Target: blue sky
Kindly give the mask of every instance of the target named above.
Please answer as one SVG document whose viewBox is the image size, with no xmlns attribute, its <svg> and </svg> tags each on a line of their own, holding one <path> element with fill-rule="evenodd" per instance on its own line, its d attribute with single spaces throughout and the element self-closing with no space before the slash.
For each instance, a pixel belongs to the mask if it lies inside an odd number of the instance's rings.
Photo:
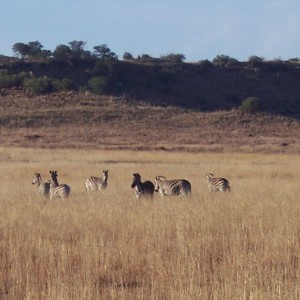
<svg viewBox="0 0 300 300">
<path fill-rule="evenodd" d="M 156 57 L 171 53 L 181 53 L 185 55 L 188 62 L 194 62 L 205 59 L 211 60 L 218 55 L 224 54 L 242 61 L 248 60 L 251 55 L 255 55 L 269 59 L 279 58 L 284 59 L 300 57 L 300 0 L 188 0 L 182 1 L 172 0 L 105 0 L 87 0 L 83 1 L 73 0 L 1 0 L 0 35 L 0 54 L 13 56 L 12 47 L 16 42 L 27 43 L 33 41 L 39 41 L 44 47 L 43 49 L 53 51 L 58 44 L 67 44 L 74 40 L 86 42 L 85 49 L 92 51 L 94 46 L 105 44 L 122 59 L 124 52 L 129 52 L 134 56 L 146 54 Z"/>
</svg>

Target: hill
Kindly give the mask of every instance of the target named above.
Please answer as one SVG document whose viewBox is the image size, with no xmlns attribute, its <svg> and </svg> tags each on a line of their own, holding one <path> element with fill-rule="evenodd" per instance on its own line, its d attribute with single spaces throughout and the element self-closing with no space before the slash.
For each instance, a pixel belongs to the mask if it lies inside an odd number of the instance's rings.
<svg viewBox="0 0 300 300">
<path fill-rule="evenodd" d="M 35 95 L 63 91 L 88 91 L 95 94 L 121 96 L 134 101 L 143 101 L 151 104 L 168 106 L 169 105 L 194 109 L 200 111 L 211 111 L 228 110 L 240 107 L 245 99 L 249 97 L 256 97 L 261 102 L 258 110 L 277 115 L 283 115 L 300 119 L 300 88 L 299 84 L 300 70 L 300 63 L 296 61 L 274 61 L 266 62 L 258 61 L 242 62 L 232 61 L 226 57 L 221 57 L 214 62 L 204 61 L 197 63 L 172 63 L 151 59 L 144 61 L 138 60 L 128 61 L 90 59 L 83 59 L 58 61 L 51 59 L 43 61 L 17 60 L 0 61 L 0 88 L 10 88 L 25 89 L 30 94 Z"/>
<path fill-rule="evenodd" d="M 113 56 L 102 58 L 91 56 L 87 57 L 67 56 L 62 59 L 54 58 L 33 58 L 21 59 L 0 57 L 0 104 L 1 144 L 6 145 L 45 147 L 87 147 L 107 149 L 150 149 L 200 151 L 286 152 L 291 153 L 299 153 L 300 85 L 300 64 L 298 59 L 286 61 L 264 61 L 256 57 L 246 62 L 240 62 L 225 56 L 220 56 L 212 61 L 201 61 L 197 63 L 185 63 L 147 57 L 120 61 Z"/>
<path fill-rule="evenodd" d="M 206 112 L 191 108 L 184 108 L 173 105 L 163 106 L 130 99 L 125 97 L 102 96 L 88 93 L 70 92 L 53 93 L 44 95 L 30 96 L 24 91 L 10 89 L 3 91 L 0 100 L 1 145 L 6 146 L 38 147 L 43 148 L 78 148 L 111 149 L 158 150 L 164 151 L 221 152 L 255 152 L 270 153 L 275 152 L 300 153 L 300 124 L 298 119 L 270 113 L 242 113 L 239 109 L 221 110 Z"/>
</svg>

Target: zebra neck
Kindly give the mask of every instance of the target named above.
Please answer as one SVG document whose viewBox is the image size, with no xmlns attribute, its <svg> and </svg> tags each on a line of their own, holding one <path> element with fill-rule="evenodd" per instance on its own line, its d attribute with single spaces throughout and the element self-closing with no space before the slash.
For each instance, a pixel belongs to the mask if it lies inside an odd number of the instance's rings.
<svg viewBox="0 0 300 300">
<path fill-rule="evenodd" d="M 50 188 L 54 188 L 58 187 L 58 183 L 52 181 L 50 184 Z"/>
</svg>

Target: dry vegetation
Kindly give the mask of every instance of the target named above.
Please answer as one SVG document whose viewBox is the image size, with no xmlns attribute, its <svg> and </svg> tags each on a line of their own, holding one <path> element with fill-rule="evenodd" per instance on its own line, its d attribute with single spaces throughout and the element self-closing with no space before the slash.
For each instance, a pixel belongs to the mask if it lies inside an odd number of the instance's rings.
<svg viewBox="0 0 300 300">
<path fill-rule="evenodd" d="M 128 101 L 126 97 L 116 98 L 74 93 L 62 93 L 45 96 L 29 97 L 17 90 L 0 96 L 0 143 L 1 206 L 0 215 L 0 299 L 300 299 L 299 279 L 300 275 L 300 210 L 298 192 L 300 173 L 300 121 L 280 116 L 261 114 L 252 115 L 242 114 L 237 110 L 207 113 L 174 107 L 163 107 Z M 130 187 L 133 172 L 140 172 L 143 179 L 153 180 L 156 175 L 164 175 L 170 178 L 186 177 L 192 184 L 192 198 L 187 201 L 181 198 L 161 198 L 156 194 L 153 201 L 137 201 Z M 36 196 L 31 181 L 35 172 L 40 172 L 44 180 L 49 179 L 49 169 L 58 170 L 60 183 L 71 185 L 71 198 L 66 202 L 41 199 Z M 205 175 L 208 171 L 226 177 L 231 183 L 232 193 L 209 195 Z M 109 170 L 108 189 L 104 192 L 86 195 L 83 181 L 90 175 L 101 176 L 103 168 Z"/>
<path fill-rule="evenodd" d="M 151 105 L 141 102 L 133 102 L 125 97 L 115 98 L 81 94 L 72 92 L 30 97 L 19 91 L 9 91 L 7 95 L 0 95 L 0 141 L 2 145 L 47 148 L 79 148 L 141 150 L 156 150 L 163 149 L 171 151 L 206 152 L 232 152 L 289 153 L 293 154 L 300 153 L 300 125 L 299 120 L 270 114 L 243 114 L 237 110 L 221 111 L 206 113 L 190 109 L 184 109 L 170 106 L 166 107 Z"/>
<path fill-rule="evenodd" d="M 14 148 L 0 148 L 1 196 L 0 229 L 0 298 L 5 299 L 300 299 L 299 283 L 300 273 L 299 257 L 300 249 L 300 211 L 298 191 L 300 176 L 300 155 L 272 154 L 231 154 L 185 153 L 158 151 L 145 151 L 57 150 Z M 136 201 L 130 186 L 132 172 L 140 172 L 143 179 L 152 179 L 159 174 L 170 178 L 185 177 L 192 182 L 193 197 L 187 201 L 180 198 L 170 198 L 162 199 L 156 194 L 154 201 Z M 67 183 L 72 187 L 71 198 L 65 202 L 57 200 L 50 202 L 36 197 L 31 181 L 35 171 L 40 171 L 45 181 L 49 174 L 49 169 L 58 169 L 60 183 Z M 87 176 L 101 174 L 103 168 L 110 171 L 107 191 L 86 196 L 84 189 L 84 180 Z M 230 179 L 232 193 L 210 195 L 207 188 L 205 175 L 208 171 Z"/>
</svg>

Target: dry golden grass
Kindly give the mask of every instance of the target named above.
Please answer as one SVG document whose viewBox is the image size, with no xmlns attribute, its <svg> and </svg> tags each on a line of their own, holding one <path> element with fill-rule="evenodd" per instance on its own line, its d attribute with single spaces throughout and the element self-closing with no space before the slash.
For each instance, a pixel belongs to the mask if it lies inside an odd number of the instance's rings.
<svg viewBox="0 0 300 300">
<path fill-rule="evenodd" d="M 299 281 L 300 275 L 299 255 L 300 251 L 300 209 L 299 202 L 300 156 L 249 154 L 209 154 L 76 150 L 46 150 L 14 148 L 0 148 L 1 201 L 0 224 L 0 298 L 5 299 L 300 299 Z M 183 177 L 191 181 L 193 196 L 188 202 L 181 198 L 161 198 L 156 194 L 153 201 L 136 201 L 130 186 L 132 172 L 140 172 L 143 180 L 152 179 L 157 175 L 164 175 L 170 178 Z M 69 201 L 46 201 L 37 197 L 31 183 L 35 171 L 41 172 L 44 180 L 48 178 L 50 169 L 57 169 L 59 182 L 70 184 L 72 191 Z M 205 175 L 208 171 L 228 178 L 231 184 L 232 193 L 209 195 Z M 86 195 L 83 181 L 90 175 L 101 175 L 103 169 L 109 169 L 108 189 L 104 192 Z"/>
</svg>

